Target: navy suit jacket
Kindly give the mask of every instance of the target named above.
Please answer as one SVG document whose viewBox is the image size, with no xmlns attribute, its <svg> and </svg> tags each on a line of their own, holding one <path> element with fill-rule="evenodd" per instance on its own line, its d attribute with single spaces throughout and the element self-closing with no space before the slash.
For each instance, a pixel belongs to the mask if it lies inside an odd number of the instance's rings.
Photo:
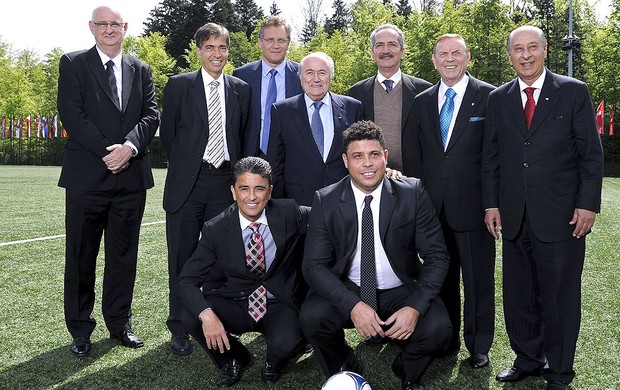
<svg viewBox="0 0 620 390">
<path fill-rule="evenodd" d="M 441 288 L 448 269 L 449 259 L 442 232 L 435 210 L 419 179 L 408 178 L 398 180 L 384 179 L 380 202 L 379 225 L 380 238 L 391 266 L 398 277 L 411 292 L 405 304 L 424 314 Z M 302 267 L 304 276 L 310 288 L 327 300 L 344 315 L 348 315 L 361 298 L 344 285 L 358 239 L 358 224 L 357 209 L 349 175 L 337 183 L 316 192 L 310 215 L 310 224 L 307 236 Z"/>
<path fill-rule="evenodd" d="M 251 103 L 249 115 L 249 124 L 244 141 L 244 151 L 246 155 L 258 156 L 260 147 L 260 141 L 261 119 L 262 115 L 261 104 L 262 68 L 262 60 L 258 60 L 247 64 L 235 69 L 232 74 L 244 81 L 250 86 L 251 94 Z M 294 96 L 303 92 L 300 81 L 299 74 L 299 63 L 287 60 L 285 60 L 286 65 L 285 72 L 285 98 Z"/>
<path fill-rule="evenodd" d="M 59 65 L 59 78 L 57 104 L 60 118 L 68 134 L 59 183 L 60 187 L 90 191 L 102 191 L 117 188 L 132 190 L 146 190 L 154 185 L 148 153 L 148 147 L 159 126 L 159 116 L 151 70 L 148 65 L 139 60 L 127 55 L 122 55 L 122 112 L 115 103 L 105 69 L 95 46 L 90 49 L 66 54 L 61 57 Z M 114 144 L 123 144 L 127 139 L 138 149 L 138 155 L 132 158 L 127 169 L 118 174 L 113 174 L 101 159 L 109 153 L 105 148 Z"/>
<path fill-rule="evenodd" d="M 363 115 L 361 102 L 349 97 L 331 93 L 334 124 L 334 138 L 326 161 L 324 161 L 315 143 L 309 121 L 304 97 L 304 93 L 275 103 L 272 108 L 270 139 L 267 158 L 272 167 L 274 187 L 273 192 L 274 197 L 294 198 L 301 205 L 311 205 L 314 191 L 334 183 L 346 176 L 347 172 L 342 159 L 343 150 L 342 141 L 342 132 L 352 124 L 362 119 Z"/>
<path fill-rule="evenodd" d="M 547 71 L 529 131 L 526 127 L 524 111 L 517 79 L 500 86 L 489 95 L 483 155 L 483 208 L 499 208 L 503 237 L 510 240 L 517 236 L 526 212 L 532 230 L 538 239 L 545 242 L 556 242 L 569 239 L 575 227 L 570 224 L 575 207 L 600 212 L 603 165 L 603 152 L 595 121 L 594 111 L 588 89 L 585 83 L 575 79 L 555 74 Z"/>
<path fill-rule="evenodd" d="M 218 215 L 204 224 L 200 241 L 194 253 L 184 266 L 176 282 L 175 290 L 187 311 L 195 318 L 205 309 L 212 306 L 205 293 L 235 299 L 245 299 L 262 283 L 276 299 L 299 310 L 305 289 L 301 287 L 300 258 L 295 257 L 299 254 L 295 249 L 300 238 L 307 231 L 310 208 L 296 205 L 292 199 L 275 199 L 269 201 L 266 208 L 266 215 L 271 233 L 276 247 L 275 257 L 269 268 L 262 278 L 246 269 L 245 252 L 239 218 L 238 207 L 235 203 Z M 210 290 L 202 288 L 205 282 L 211 277 L 211 273 L 215 273 L 217 278 L 223 277 L 223 283 L 217 288 Z"/>
<path fill-rule="evenodd" d="M 160 130 L 161 143 L 168 160 L 168 170 L 165 184 L 163 205 L 165 210 L 170 213 L 178 211 L 190 195 L 195 183 L 203 160 L 203 156 L 208 140 L 209 128 L 206 98 L 202 75 L 200 70 L 173 76 L 169 80 L 164 91 L 162 120 Z M 224 75 L 226 122 L 226 140 L 232 166 L 245 155 L 242 150 L 242 142 L 247 124 L 250 94 L 249 85 L 233 76 Z"/>
<path fill-rule="evenodd" d="M 428 193 L 437 211 L 444 207 L 449 226 L 456 231 L 486 230 L 484 222 L 484 210 L 482 206 L 481 177 L 481 164 L 487 100 L 489 93 L 496 87 L 469 76 L 469 81 L 458 112 L 455 113 L 456 117 L 454 128 L 445 152 L 440 134 L 438 100 L 439 83 L 415 97 L 413 109 L 414 125 L 403 134 L 403 156 L 408 156 L 403 171 L 406 175 L 421 178 Z"/>
</svg>

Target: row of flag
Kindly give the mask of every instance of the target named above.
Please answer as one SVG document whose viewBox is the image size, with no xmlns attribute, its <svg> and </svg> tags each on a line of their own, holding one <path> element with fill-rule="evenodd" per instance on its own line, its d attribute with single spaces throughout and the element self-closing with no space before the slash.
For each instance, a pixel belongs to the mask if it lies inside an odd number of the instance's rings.
<svg viewBox="0 0 620 390">
<path fill-rule="evenodd" d="M 13 118 L 2 117 L 1 122 L 1 139 L 18 138 L 49 138 L 66 137 L 67 133 L 58 118 L 58 113 L 52 116 L 50 115 L 31 117 L 32 116 Z"/>
<path fill-rule="evenodd" d="M 600 135 L 604 135 L 604 115 L 605 103 L 604 98 L 600 103 L 596 111 L 596 121 L 598 129 Z M 615 103 L 611 110 L 609 122 L 609 136 L 614 135 L 614 123 Z"/>
</svg>

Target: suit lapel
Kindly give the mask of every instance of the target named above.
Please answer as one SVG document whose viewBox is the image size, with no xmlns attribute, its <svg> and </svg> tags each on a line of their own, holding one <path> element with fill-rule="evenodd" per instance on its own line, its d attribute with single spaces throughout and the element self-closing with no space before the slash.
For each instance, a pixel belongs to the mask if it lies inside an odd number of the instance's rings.
<svg viewBox="0 0 620 390">
<path fill-rule="evenodd" d="M 447 150 L 451 149 L 463 133 L 469 122 L 469 120 L 480 102 L 480 93 L 479 86 L 475 80 L 470 75 L 470 78 L 457 115 L 453 131 L 448 144 Z"/>
<path fill-rule="evenodd" d="M 122 112 L 125 112 L 127 107 L 133 84 L 133 81 L 135 73 L 135 68 L 133 63 L 123 54 L 122 59 Z"/>
<path fill-rule="evenodd" d="M 224 109 L 226 110 L 226 135 L 229 154 L 232 150 L 233 154 L 236 148 L 229 146 L 232 145 L 236 145 L 240 143 L 238 131 L 233 131 L 232 120 L 238 115 L 239 107 L 239 100 L 238 93 L 235 86 L 231 81 L 229 75 L 224 75 L 223 82 L 224 80 L 225 105 Z M 231 155 L 230 157 L 231 161 L 235 161 L 241 158 L 243 156 L 235 156 Z"/>
<path fill-rule="evenodd" d="M 357 206 L 356 204 L 354 195 L 351 186 L 351 181 L 349 177 L 347 180 L 342 181 L 343 188 L 341 196 L 340 210 L 343 217 L 343 225 L 346 229 L 345 243 L 342 243 L 343 247 L 348 248 L 345 257 L 349 263 L 355 250 L 358 234 Z"/>
<path fill-rule="evenodd" d="M 537 102 L 529 132 L 530 136 L 538 129 L 545 119 L 550 113 L 555 105 L 559 97 L 558 91 L 559 87 L 553 74 L 547 69 L 546 77 Z"/>
<path fill-rule="evenodd" d="M 192 85 L 192 97 L 197 111 L 202 121 L 204 126 L 207 130 L 207 137 L 208 135 L 209 123 L 208 121 L 207 104 L 203 79 L 201 73 L 200 68 L 196 73 Z"/>
<path fill-rule="evenodd" d="M 390 220 L 395 208 L 396 202 L 396 198 L 393 193 L 393 189 L 391 183 L 388 179 L 383 179 L 383 186 L 380 203 L 379 229 L 380 238 L 385 248 L 385 239 L 389 225 Z"/>
<path fill-rule="evenodd" d="M 329 161 L 335 158 L 341 158 L 341 156 L 336 156 L 337 152 L 342 150 L 342 133 L 346 128 L 346 114 L 344 102 L 337 96 L 330 93 L 332 105 L 332 110 L 334 126 L 334 136 L 329 151 L 327 158 L 325 161 Z"/>
<path fill-rule="evenodd" d="M 294 112 L 293 121 L 292 132 L 297 134 L 304 139 L 303 143 L 307 145 L 314 157 L 322 162 L 323 160 L 315 142 L 308 117 L 308 112 L 304 96 L 306 95 L 302 93 L 297 97 L 297 101 L 292 107 Z"/>
<path fill-rule="evenodd" d="M 254 112 L 258 114 L 258 118 L 259 126 L 260 128 L 260 118 L 262 117 L 261 104 L 262 80 L 262 63 L 260 60 L 255 62 L 253 69 L 250 70 L 251 75 L 246 79 L 248 79 L 248 83 L 252 92 L 252 104 Z"/>
<path fill-rule="evenodd" d="M 440 127 L 439 120 L 438 100 L 439 82 L 432 87 L 429 93 L 426 97 L 426 105 L 425 107 L 426 111 L 430 115 L 424 115 L 422 120 L 432 121 L 430 122 L 428 128 L 432 130 L 431 138 L 434 145 L 443 153 L 443 145 L 441 137 Z"/>
<path fill-rule="evenodd" d="M 95 46 L 88 51 L 88 56 L 89 66 L 93 75 L 110 100 L 118 109 L 118 102 L 115 102 L 116 99 L 113 97 L 111 88 L 110 86 L 105 68 Z"/>
<path fill-rule="evenodd" d="M 245 270 L 250 275 L 255 275 L 247 270 L 245 259 L 245 249 L 242 236 L 238 214 L 238 209 L 236 205 L 234 205 L 229 208 L 229 212 L 227 216 L 227 222 L 223 226 L 224 233 L 223 231 L 220 237 L 226 237 L 231 240 L 230 245 L 228 245 L 229 255 L 233 262 L 239 262 L 238 266 L 241 270 Z"/>
<path fill-rule="evenodd" d="M 267 274 L 271 274 L 272 270 L 276 269 L 281 258 L 281 251 L 285 250 L 285 243 L 287 227 L 285 224 L 286 220 L 280 216 L 279 209 L 268 203 L 266 209 L 266 215 L 270 232 L 275 244 L 276 248 L 275 256 Z"/>
<path fill-rule="evenodd" d="M 401 79 L 403 84 L 402 92 L 403 96 L 402 107 L 402 114 L 401 121 L 403 128 L 407 121 L 408 117 L 413 105 L 413 100 L 416 95 L 416 89 L 412 82 L 407 76 L 403 74 Z"/>
<path fill-rule="evenodd" d="M 526 125 L 524 112 L 518 80 L 514 79 L 511 86 L 508 90 L 506 98 L 507 98 L 507 106 L 510 111 L 510 117 L 512 117 L 517 127 L 522 133 L 526 137 L 528 132 Z"/>
<path fill-rule="evenodd" d="M 297 84 L 295 79 L 300 77 L 291 65 L 290 61 L 286 60 L 285 73 L 285 98 L 291 97 L 298 94 L 300 92 L 294 88 Z"/>
<path fill-rule="evenodd" d="M 374 121 L 374 87 L 376 79 L 376 74 L 367 80 L 363 85 L 362 103 L 364 110 L 364 115 L 367 120 Z"/>
</svg>

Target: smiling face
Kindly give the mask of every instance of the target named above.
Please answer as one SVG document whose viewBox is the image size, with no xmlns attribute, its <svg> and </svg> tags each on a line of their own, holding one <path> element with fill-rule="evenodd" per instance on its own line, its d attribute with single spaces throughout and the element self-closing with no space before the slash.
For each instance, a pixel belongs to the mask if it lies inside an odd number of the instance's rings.
<svg viewBox="0 0 620 390">
<path fill-rule="evenodd" d="M 330 89 L 332 74 L 328 62 L 320 56 L 308 56 L 302 61 L 302 65 L 300 71 L 302 88 L 309 98 L 315 101 L 321 100 Z"/>
<path fill-rule="evenodd" d="M 127 29 L 127 23 L 123 22 L 122 16 L 116 11 L 108 7 L 98 7 L 93 12 L 89 27 L 91 32 L 95 38 L 96 43 L 100 50 L 110 57 L 115 57 L 121 50 L 122 43 Z"/>
<path fill-rule="evenodd" d="M 236 202 L 240 212 L 243 217 L 253 222 L 257 220 L 266 206 L 271 197 L 272 187 L 267 179 L 258 174 L 247 172 L 240 175 L 233 186 L 231 186 L 231 190 L 233 198 Z"/>
<path fill-rule="evenodd" d="M 382 181 L 385 176 L 387 164 L 388 151 L 382 148 L 381 143 L 377 140 L 374 139 L 370 140 L 360 140 L 350 142 L 345 153 L 343 155 L 343 159 L 345 166 L 350 174 L 353 185 L 366 194 L 372 193 Z"/>
<path fill-rule="evenodd" d="M 432 56 L 433 63 L 435 68 L 439 73 L 445 84 L 451 87 L 460 81 L 465 73 L 471 56 L 463 40 L 458 38 L 446 38 L 441 40 L 436 44 L 435 51 Z"/>
<path fill-rule="evenodd" d="M 523 28 L 512 31 L 508 46 L 508 54 L 510 62 L 516 71 L 520 79 L 528 85 L 531 85 L 543 73 L 544 67 L 544 62 L 547 55 L 547 45 L 540 31 L 533 28 Z"/>
<path fill-rule="evenodd" d="M 399 42 L 399 34 L 394 29 L 386 28 L 376 33 L 374 39 L 374 43 L 371 54 L 373 59 L 377 64 L 379 72 L 386 77 L 390 77 L 397 72 L 400 67 L 400 62 L 404 57 L 405 51 Z"/>
<path fill-rule="evenodd" d="M 213 78 L 217 79 L 221 74 L 228 58 L 228 41 L 226 36 L 222 35 L 217 36 L 213 35 L 204 41 L 201 48 L 197 48 L 197 54 L 201 61 L 203 67 Z"/>
</svg>

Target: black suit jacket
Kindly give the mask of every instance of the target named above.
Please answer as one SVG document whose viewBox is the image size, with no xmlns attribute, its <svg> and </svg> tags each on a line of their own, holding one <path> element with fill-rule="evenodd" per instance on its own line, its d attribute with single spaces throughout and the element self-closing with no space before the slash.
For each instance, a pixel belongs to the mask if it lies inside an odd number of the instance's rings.
<svg viewBox="0 0 620 390">
<path fill-rule="evenodd" d="M 150 66 L 128 55 L 122 55 L 122 113 L 118 108 L 113 99 L 106 72 L 95 46 L 88 50 L 69 53 L 62 56 L 59 63 L 58 107 L 60 119 L 68 133 L 59 185 L 64 188 L 92 191 L 102 191 L 117 188 L 132 190 L 144 190 L 153 186 L 150 160 L 148 156 L 148 147 L 159 125 L 159 116 Z M 129 167 L 119 174 L 113 174 L 101 159 L 108 154 L 106 147 L 115 144 L 123 144 L 127 139 L 138 149 L 138 155 L 131 159 Z"/>
<path fill-rule="evenodd" d="M 245 251 L 239 219 L 238 206 L 234 204 L 214 218 L 204 224 L 200 241 L 195 251 L 183 268 L 176 283 L 176 293 L 188 312 L 195 318 L 205 309 L 212 306 L 204 293 L 212 294 L 233 299 L 247 298 L 262 283 L 276 299 L 299 310 L 304 290 L 300 288 L 301 276 L 299 272 L 301 259 L 296 257 L 295 247 L 301 235 L 306 233 L 310 209 L 304 206 L 299 206 L 291 199 L 276 199 L 269 201 L 265 211 L 271 233 L 277 249 L 273 263 L 261 279 L 246 268 Z M 209 291 L 200 289 L 213 271 L 217 273 L 217 278 L 224 277 L 222 286 Z"/>
<path fill-rule="evenodd" d="M 200 70 L 170 77 L 164 91 L 162 120 L 160 131 L 161 144 L 168 159 L 168 167 L 163 204 L 165 210 L 170 213 L 178 211 L 190 194 L 196 181 L 203 160 L 203 156 L 208 140 L 209 128 L 206 98 L 202 75 Z M 245 156 L 242 149 L 242 142 L 247 124 L 250 94 L 249 85 L 233 76 L 224 75 L 226 122 L 226 138 L 231 166 L 238 160 Z"/>
<path fill-rule="evenodd" d="M 408 178 L 400 180 L 384 180 L 380 204 L 379 227 L 381 241 L 394 271 L 410 292 L 407 304 L 424 314 L 440 289 L 448 269 L 448 256 L 439 222 L 432 204 L 419 179 Z M 310 226 L 307 236 L 303 264 L 303 274 L 310 288 L 329 301 L 343 314 L 348 316 L 360 298 L 343 284 L 347 274 L 357 242 L 358 232 L 357 210 L 350 177 L 347 176 L 336 184 L 318 191 L 315 196 L 310 217 Z"/>
<path fill-rule="evenodd" d="M 518 234 L 525 211 L 529 217 L 530 227 L 540 241 L 551 242 L 566 240 L 572 236 L 574 226 L 568 224 L 576 207 L 596 212 L 600 211 L 603 164 L 603 155 L 591 100 L 587 86 L 578 80 L 547 71 L 529 131 L 526 127 L 524 112 L 517 79 L 499 87 L 489 95 L 483 157 L 483 208 L 499 208 L 503 228 L 502 237 L 511 240 Z"/>
<path fill-rule="evenodd" d="M 342 159 L 343 150 L 342 141 L 342 132 L 352 124 L 362 119 L 363 115 L 362 106 L 360 102 L 349 97 L 330 93 L 331 97 L 334 125 L 334 137 L 326 162 L 322 157 L 316 146 L 308 118 L 307 110 L 303 93 L 276 103 L 272 106 L 270 138 L 267 158 L 273 168 L 274 197 L 294 198 L 301 205 L 311 205 L 314 191 L 336 182 L 348 174 Z"/>
<path fill-rule="evenodd" d="M 496 87 L 469 76 L 469 81 L 459 111 L 455 113 L 456 117 L 454 128 L 445 152 L 440 134 L 438 102 L 439 83 L 415 97 L 413 110 L 414 124 L 403 136 L 403 155 L 409 156 L 408 163 L 404 168 L 404 174 L 421 178 L 428 193 L 437 211 L 444 207 L 449 226 L 456 231 L 485 230 L 481 188 L 481 165 L 487 95 Z M 416 153 L 420 158 L 419 163 L 413 163 Z"/>
<path fill-rule="evenodd" d="M 259 155 L 260 141 L 261 119 L 262 115 L 261 104 L 262 68 L 262 60 L 258 60 L 247 64 L 234 70 L 232 74 L 249 84 L 251 92 L 251 103 L 249 116 L 250 121 L 244 141 L 244 150 L 246 155 L 251 155 L 255 156 Z M 300 81 L 299 74 L 299 63 L 287 60 L 285 60 L 285 98 L 294 96 L 303 92 Z"/>
</svg>

